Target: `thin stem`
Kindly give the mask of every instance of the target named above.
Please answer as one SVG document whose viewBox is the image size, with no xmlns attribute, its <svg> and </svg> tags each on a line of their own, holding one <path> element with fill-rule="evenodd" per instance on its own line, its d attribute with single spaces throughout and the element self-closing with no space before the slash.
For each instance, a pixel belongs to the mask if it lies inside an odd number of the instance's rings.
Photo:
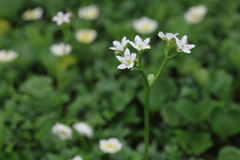
<svg viewBox="0 0 240 160">
<path fill-rule="evenodd" d="M 161 74 L 169 58 L 168 57 L 166 53 L 163 61 L 163 62 L 160 67 L 156 75 L 155 74 L 153 81 L 148 85 L 151 87 Z"/>
<path fill-rule="evenodd" d="M 144 146 L 145 144 L 144 153 L 144 160 L 148 160 L 148 156 L 149 140 L 149 104 L 150 92 L 151 88 L 150 87 L 146 76 L 142 70 L 140 70 L 141 73 L 145 83 L 145 97 L 144 114 Z"/>
<path fill-rule="evenodd" d="M 151 88 L 148 86 L 146 86 L 145 91 L 145 99 L 144 114 L 144 142 L 145 146 L 144 153 L 144 160 L 148 160 L 148 156 L 149 140 L 149 106 L 150 90 Z"/>
<path fill-rule="evenodd" d="M 139 63 L 139 68 L 141 68 L 141 64 L 142 56 L 143 55 L 141 51 L 139 52 L 140 56 L 139 58 L 139 62 L 138 65 Z"/>
</svg>

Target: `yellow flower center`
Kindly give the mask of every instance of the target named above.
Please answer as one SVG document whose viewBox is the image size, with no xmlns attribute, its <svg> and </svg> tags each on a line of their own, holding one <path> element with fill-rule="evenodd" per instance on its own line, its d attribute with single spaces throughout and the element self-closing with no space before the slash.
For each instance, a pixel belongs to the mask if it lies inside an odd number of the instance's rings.
<svg viewBox="0 0 240 160">
<path fill-rule="evenodd" d="M 106 144 L 106 146 L 105 147 L 109 149 L 117 149 L 117 146 L 110 144 Z"/>
<path fill-rule="evenodd" d="M 150 26 L 147 24 L 143 25 L 142 24 L 141 30 L 144 31 L 149 31 L 150 30 Z"/>
<path fill-rule="evenodd" d="M 138 45 L 137 48 L 140 49 L 141 49 L 141 45 Z"/>
<path fill-rule="evenodd" d="M 64 131 L 60 131 L 61 134 L 66 135 L 68 134 Z"/>
<path fill-rule="evenodd" d="M 27 11 L 24 15 L 24 19 L 26 20 L 30 20 L 35 19 L 36 15 L 35 17 L 35 11 L 31 10 L 29 11 Z"/>
<path fill-rule="evenodd" d="M 86 33 L 84 34 L 79 37 L 79 41 L 83 43 L 89 43 L 91 41 L 92 37 L 90 33 Z"/>
<path fill-rule="evenodd" d="M 126 60 L 126 62 L 129 66 L 132 62 L 132 60 Z"/>
</svg>

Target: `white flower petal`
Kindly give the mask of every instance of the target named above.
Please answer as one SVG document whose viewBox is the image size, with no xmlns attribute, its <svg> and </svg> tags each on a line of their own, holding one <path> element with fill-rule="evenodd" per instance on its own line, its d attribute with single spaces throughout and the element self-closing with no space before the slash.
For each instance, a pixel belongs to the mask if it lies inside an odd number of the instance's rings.
<svg viewBox="0 0 240 160">
<path fill-rule="evenodd" d="M 127 67 L 127 65 L 123 64 L 121 64 L 116 68 L 121 69 L 126 69 Z"/>
</svg>

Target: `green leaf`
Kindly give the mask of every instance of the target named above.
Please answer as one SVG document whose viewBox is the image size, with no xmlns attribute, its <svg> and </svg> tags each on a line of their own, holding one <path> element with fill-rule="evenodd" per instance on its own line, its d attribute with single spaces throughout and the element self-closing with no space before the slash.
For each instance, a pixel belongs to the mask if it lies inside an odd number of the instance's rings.
<svg viewBox="0 0 240 160">
<path fill-rule="evenodd" d="M 0 150 L 2 148 L 5 143 L 6 139 L 6 131 L 4 123 L 1 117 L 0 120 Z"/>
<path fill-rule="evenodd" d="M 227 138 L 227 137 L 231 136 L 240 132 L 240 127 L 239 123 L 240 119 L 240 109 L 236 108 L 232 109 L 226 109 L 216 108 L 212 113 L 209 120 L 212 127 L 215 132 L 223 139 Z"/>
<path fill-rule="evenodd" d="M 240 150 L 238 148 L 230 146 L 225 146 L 227 147 L 222 148 L 219 153 L 218 156 L 218 158 L 216 159 L 221 160 L 239 160 L 240 158 Z"/>
<path fill-rule="evenodd" d="M 184 99 L 183 100 L 179 100 L 176 104 L 176 108 L 180 115 L 181 115 L 188 121 L 192 123 L 199 123 L 205 120 L 209 115 L 214 108 L 215 106 L 214 102 L 209 100 L 204 100 L 197 104 L 188 100 Z"/>
<path fill-rule="evenodd" d="M 170 124 L 168 125 L 176 126 L 180 124 L 181 124 L 181 117 L 177 111 L 175 105 L 172 103 L 168 103 L 170 104 L 165 105 L 160 112 L 161 115 L 165 123 Z"/>
<path fill-rule="evenodd" d="M 182 148 L 189 154 L 193 154 L 198 155 L 202 153 L 210 147 L 212 146 L 212 142 L 211 139 L 210 134 L 205 132 L 191 133 L 181 130 L 177 130 L 175 133 L 178 141 Z"/>
</svg>

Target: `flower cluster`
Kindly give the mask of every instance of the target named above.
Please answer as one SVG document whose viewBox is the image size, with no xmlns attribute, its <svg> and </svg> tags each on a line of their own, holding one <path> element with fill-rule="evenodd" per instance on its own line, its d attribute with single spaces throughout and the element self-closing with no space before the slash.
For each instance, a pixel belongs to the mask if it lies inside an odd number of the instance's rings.
<svg viewBox="0 0 240 160">
<path fill-rule="evenodd" d="M 138 35 L 136 35 L 134 41 L 135 42 L 133 42 L 129 40 L 128 41 L 126 37 L 123 37 L 122 41 L 113 41 L 113 46 L 115 47 L 110 47 L 109 49 L 116 51 L 117 56 L 115 57 L 122 63 L 116 68 L 121 69 L 130 69 L 136 67 L 137 69 L 140 65 L 139 62 L 136 57 L 137 57 L 137 53 L 131 53 L 131 52 L 127 46 L 128 43 L 139 52 L 140 58 L 141 60 L 141 56 L 144 51 L 151 48 L 149 44 L 150 42 L 150 38 L 146 38 L 145 40 L 141 39 Z M 191 53 L 191 49 L 195 47 L 195 45 L 187 43 L 187 37 L 186 35 L 184 36 L 180 39 L 177 38 L 178 33 L 174 34 L 172 33 L 168 33 L 164 34 L 163 32 L 159 32 L 158 35 L 162 40 L 164 44 L 164 47 L 171 49 L 175 48 L 175 52 L 174 56 L 181 52 L 187 53 Z M 173 55 L 169 56 L 173 58 Z"/>
<path fill-rule="evenodd" d="M 99 141 L 99 147 L 103 152 L 112 154 L 118 152 L 122 147 L 122 145 L 117 138 L 108 138 L 110 139 L 106 140 L 103 139 Z M 63 141 L 72 139 L 72 129 L 66 125 L 65 125 L 61 123 L 56 123 L 52 128 L 52 133 L 58 136 Z M 85 136 L 89 138 L 92 138 L 93 134 L 93 131 L 91 127 L 87 124 L 83 122 L 76 122 L 78 123 L 74 123 L 72 126 L 79 134 L 80 135 Z M 83 159 L 79 156 L 75 156 L 72 160 L 81 160 Z"/>
</svg>

